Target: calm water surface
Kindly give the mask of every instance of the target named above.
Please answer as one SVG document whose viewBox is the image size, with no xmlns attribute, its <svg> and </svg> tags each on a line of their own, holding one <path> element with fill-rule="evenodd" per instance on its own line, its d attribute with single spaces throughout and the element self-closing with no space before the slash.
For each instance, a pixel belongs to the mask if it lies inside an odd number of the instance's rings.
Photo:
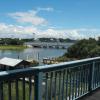
<svg viewBox="0 0 100 100">
<path fill-rule="evenodd" d="M 68 50 L 64 49 L 50 49 L 36 48 L 29 48 L 21 51 L 13 50 L 0 50 L 0 58 L 5 57 L 19 58 L 18 57 L 21 59 L 34 59 L 39 61 L 40 62 L 41 62 L 43 58 L 48 58 L 57 57 L 62 55 Z"/>
</svg>

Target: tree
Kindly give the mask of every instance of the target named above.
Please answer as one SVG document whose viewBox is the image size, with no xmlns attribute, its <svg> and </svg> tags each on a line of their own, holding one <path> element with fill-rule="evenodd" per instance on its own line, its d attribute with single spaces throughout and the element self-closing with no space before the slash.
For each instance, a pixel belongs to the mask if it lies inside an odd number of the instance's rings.
<svg viewBox="0 0 100 100">
<path fill-rule="evenodd" d="M 23 40 L 20 40 L 16 38 L 17 39 L 6 38 L 4 38 L 0 40 L 0 44 L 5 45 L 23 45 L 24 41 L 23 43 Z"/>
<path fill-rule="evenodd" d="M 68 48 L 67 53 L 66 52 L 64 56 L 66 56 L 70 58 L 74 58 L 79 59 L 91 57 L 98 56 L 100 55 L 100 46 L 99 46 L 97 41 L 95 39 L 91 38 L 87 40 L 85 39 L 79 41 L 70 47 Z"/>
</svg>

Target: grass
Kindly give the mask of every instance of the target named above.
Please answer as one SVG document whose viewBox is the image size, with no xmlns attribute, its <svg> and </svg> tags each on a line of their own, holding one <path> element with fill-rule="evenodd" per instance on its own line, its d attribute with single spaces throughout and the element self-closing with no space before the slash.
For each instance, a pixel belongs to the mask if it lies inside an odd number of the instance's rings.
<svg viewBox="0 0 100 100">
<path fill-rule="evenodd" d="M 70 83 L 69 85 L 68 83 L 67 90 L 67 96 L 66 93 L 66 83 L 64 83 L 64 93 L 63 95 L 62 93 L 62 88 L 61 90 L 62 86 L 62 81 L 64 80 L 59 80 L 59 78 L 57 78 L 56 89 L 56 100 L 58 100 L 60 94 L 60 99 L 62 95 L 64 96 L 65 99 L 67 97 L 65 96 L 70 97 L 71 97 L 72 93 L 72 88 L 74 89 L 73 92 L 74 90 L 74 94 L 76 91 L 76 89 L 79 89 L 77 91 L 79 91 L 79 94 L 81 90 L 80 89 L 81 86 L 77 87 L 79 88 L 74 87 L 74 88 L 73 87 L 73 86 L 71 87 Z M 11 81 L 11 94 L 12 100 L 16 100 L 16 85 L 14 80 L 12 83 Z M 50 99 L 51 93 L 50 95 L 51 92 L 50 91 L 51 89 L 49 88 L 52 88 L 52 98 L 51 96 L 52 100 L 54 100 L 55 96 L 54 98 L 55 94 L 54 89 L 55 88 L 52 83 L 52 86 L 54 87 L 50 87 L 50 80 L 48 80 L 48 86 L 47 84 L 48 88 L 47 86 L 48 90 L 48 93 L 47 91 L 48 95 L 48 99 Z M 19 100 L 23 100 L 23 83 L 24 82 L 20 81 L 18 83 L 18 88 L 19 94 L 18 92 L 19 98 Z M 3 89 L 4 93 L 3 91 L 4 95 L 3 93 L 4 99 L 4 100 L 8 100 L 9 96 L 8 82 L 4 84 L 3 87 Z M 30 88 L 29 87 L 29 83 L 26 82 L 25 85 L 25 97 L 26 99 L 24 100 L 30 100 L 30 95 L 29 94 Z M 34 100 L 34 95 L 35 97 L 34 92 L 35 92 L 34 89 L 34 84 L 32 84 L 32 90 L 31 88 L 32 92 L 31 96 L 32 100 Z M 42 100 L 46 100 L 45 99 L 46 92 L 44 91 L 45 87 L 44 85 L 43 88 L 42 92 L 44 96 L 43 96 Z M 83 86 L 86 84 L 82 83 L 82 91 L 85 87 Z M 60 91 L 59 88 L 59 81 L 61 81 L 60 86 Z M 74 83 L 74 86 L 76 85 L 76 83 Z M 73 95 L 76 96 L 74 95 L 76 94 Z"/>
<path fill-rule="evenodd" d="M 76 77 L 74 73 L 71 73 L 71 77 L 70 78 L 70 73 L 68 74 L 65 73 L 66 78 L 63 81 L 63 76 L 62 72 L 60 76 L 60 74 L 58 71 L 56 78 L 56 85 L 55 82 L 55 76 L 52 77 L 52 85 L 51 82 L 51 75 L 52 74 L 48 73 L 47 84 L 47 88 L 46 85 L 43 85 L 42 88 L 42 96 L 43 96 L 42 100 L 45 100 L 46 93 L 47 95 L 48 100 L 50 100 L 51 97 L 51 100 L 54 100 L 56 96 L 56 100 L 60 99 L 58 100 L 60 100 L 63 95 L 65 99 L 67 97 L 73 98 L 72 97 L 73 94 L 75 98 L 77 95 L 78 97 L 78 92 L 79 94 L 79 96 L 87 92 L 88 90 L 87 91 L 86 80 L 84 83 L 83 79 L 79 81 L 77 81 L 77 85 L 75 80 L 79 78 L 77 77 Z M 34 91 L 35 93 L 34 88 L 34 84 L 31 85 L 32 89 L 30 90 L 30 87 L 29 83 L 27 82 L 25 82 L 25 97 L 26 99 L 24 100 L 31 100 L 30 97 L 29 91 L 32 91 L 30 92 L 32 93 L 31 96 L 32 100 L 34 100 L 34 95 L 35 97 Z M 9 91 L 8 82 L 5 81 L 3 87 L 4 95 L 3 93 L 4 97 L 4 100 L 8 100 L 9 96 Z M 16 87 L 15 80 L 14 80 L 12 81 L 11 82 L 11 92 L 12 100 L 16 100 Z M 19 100 L 23 100 L 23 81 L 21 80 L 18 81 Z M 55 89 L 55 84 L 56 86 L 56 92 Z M 73 84 L 73 80 L 75 78 L 74 82 Z M 63 91 L 61 90 L 64 89 Z M 67 89 L 66 87 L 67 85 Z M 51 91 L 52 89 L 52 93 Z M 67 75 L 69 76 L 66 76 Z"/>
<path fill-rule="evenodd" d="M 18 92 L 19 98 L 19 100 L 23 100 L 23 86 L 22 81 L 19 81 L 18 84 L 18 88 L 19 94 Z M 16 87 L 15 82 L 12 82 L 11 87 L 11 94 L 12 100 L 16 100 Z M 3 93 L 4 97 L 4 100 L 8 100 L 9 96 L 8 85 L 6 82 L 3 87 L 4 95 Z M 29 87 L 29 83 L 25 83 L 25 96 L 26 100 L 30 100 L 30 99 L 29 90 L 30 92 Z M 32 85 L 32 100 L 34 100 L 34 85 Z"/>
<path fill-rule="evenodd" d="M 22 50 L 26 48 L 27 48 L 27 46 L 19 45 L 0 45 L 0 50 Z"/>
</svg>

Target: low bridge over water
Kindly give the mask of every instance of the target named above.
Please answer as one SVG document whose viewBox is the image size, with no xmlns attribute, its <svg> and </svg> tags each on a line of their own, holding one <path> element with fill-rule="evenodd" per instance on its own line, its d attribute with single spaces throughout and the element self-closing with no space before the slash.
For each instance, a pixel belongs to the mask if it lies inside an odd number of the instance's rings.
<svg viewBox="0 0 100 100">
<path fill-rule="evenodd" d="M 65 49 L 74 44 L 75 43 L 68 43 L 54 42 L 28 42 L 24 44 L 27 45 L 37 48 L 54 48 Z"/>
</svg>

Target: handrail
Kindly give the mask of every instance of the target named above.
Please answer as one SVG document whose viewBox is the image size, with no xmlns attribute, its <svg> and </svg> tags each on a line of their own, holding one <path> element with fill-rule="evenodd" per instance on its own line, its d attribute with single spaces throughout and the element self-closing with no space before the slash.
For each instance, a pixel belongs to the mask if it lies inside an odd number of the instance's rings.
<svg viewBox="0 0 100 100">
<path fill-rule="evenodd" d="M 96 57 L 94 58 L 90 58 L 78 60 L 72 61 L 64 62 L 57 64 L 46 65 L 44 66 L 34 67 L 42 71 L 43 70 L 45 70 L 50 69 L 48 70 L 52 69 L 56 69 L 54 68 L 61 69 L 65 67 L 66 68 L 68 68 L 79 65 L 81 64 L 81 65 L 86 63 L 90 63 L 94 61 L 100 61 L 100 57 Z M 62 66 L 63 66 L 64 67 L 62 67 Z"/>
<path fill-rule="evenodd" d="M 3 76 L 11 74 L 14 74 L 17 73 L 15 74 L 20 73 L 22 72 L 25 73 L 29 71 L 33 71 L 36 70 L 34 71 L 38 70 L 36 71 L 41 70 L 42 71 L 43 70 L 57 68 L 62 68 L 62 65 L 64 69 L 64 65 L 66 67 L 72 67 L 73 65 L 76 66 L 74 65 L 84 64 L 88 62 L 90 63 L 94 61 L 100 60 L 100 57 L 96 57 L 94 58 L 90 58 L 78 60 L 72 61 L 64 62 L 57 64 L 46 65 L 34 67 L 31 67 L 23 69 L 18 69 L 14 70 L 4 71 L 0 72 L 0 77 Z"/>
</svg>

